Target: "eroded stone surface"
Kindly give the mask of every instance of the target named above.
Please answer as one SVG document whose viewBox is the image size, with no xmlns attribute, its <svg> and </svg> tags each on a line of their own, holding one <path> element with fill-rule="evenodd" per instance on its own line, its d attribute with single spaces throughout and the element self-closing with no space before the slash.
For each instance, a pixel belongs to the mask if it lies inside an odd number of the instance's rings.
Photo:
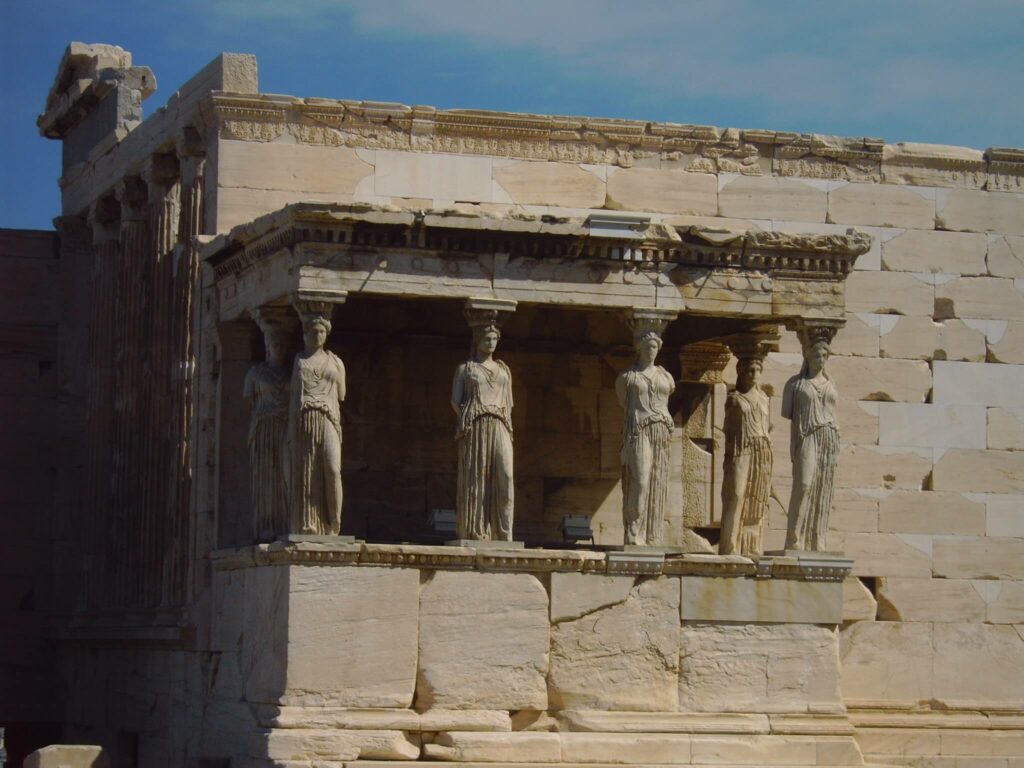
<svg viewBox="0 0 1024 768">
<path fill-rule="evenodd" d="M 623 602 L 630 596 L 636 581 L 633 576 L 602 576 L 595 574 L 569 573 L 554 573 L 551 577 L 551 622 L 555 623 L 580 618 L 586 614 Z"/>
<path fill-rule="evenodd" d="M 366 568 L 283 566 L 247 570 L 242 672 L 246 682 L 246 696 L 250 701 L 364 707 L 409 707 L 415 683 L 419 575 L 415 569 L 374 569 Z"/>
<path fill-rule="evenodd" d="M 715 216 L 718 212 L 718 181 L 715 175 L 709 174 L 639 168 L 617 169 L 608 178 L 606 207 L 615 209 Z"/>
<path fill-rule="evenodd" d="M 990 706 L 999 703 L 1013 707 L 1019 706 L 1024 685 L 1024 639 L 1015 627 L 1003 625 L 958 623 L 956 624 L 934 624 L 934 697 L 950 704 L 982 701 Z"/>
<path fill-rule="evenodd" d="M 520 162 L 506 165 L 496 164 L 493 171 L 494 179 L 516 204 L 550 205 L 577 208 L 601 208 L 605 201 L 605 184 L 603 178 L 574 164 L 543 162 Z"/>
<path fill-rule="evenodd" d="M 682 577 L 681 614 L 683 620 L 697 622 L 794 623 L 836 624 L 841 620 L 842 584 L 835 582 L 808 582 L 778 579 Z"/>
<path fill-rule="evenodd" d="M 915 705 L 920 701 L 930 699 L 933 691 L 933 664 L 931 656 L 932 624 L 889 622 L 856 622 L 841 630 L 842 688 L 844 701 L 848 704 Z"/>
<path fill-rule="evenodd" d="M 428 759 L 462 762 L 472 761 L 491 762 L 558 762 L 561 757 L 561 747 L 559 733 L 525 732 L 507 733 L 447 732 L 439 734 L 433 742 L 424 746 L 423 753 Z"/>
<path fill-rule="evenodd" d="M 986 616 L 986 605 L 984 599 L 971 582 L 964 580 L 883 578 L 878 586 L 878 619 L 883 621 L 982 622 Z"/>
<path fill-rule="evenodd" d="M 562 621 L 552 628 L 551 669 L 548 682 L 551 707 L 558 709 L 620 709 L 644 711 L 676 711 L 677 705 L 679 606 L 679 579 L 670 577 L 640 581 L 623 602 L 595 610 L 578 619 Z"/>
<path fill-rule="evenodd" d="M 807 711 L 807 707 L 841 708 L 839 689 L 839 664 L 837 636 L 833 630 L 819 626 L 778 624 L 774 625 L 683 625 L 680 637 L 679 703 L 682 710 L 701 712 L 762 712 Z"/>
<path fill-rule="evenodd" d="M 341 760 L 372 759 L 385 760 L 403 760 L 416 759 L 420 753 L 419 737 L 408 735 L 402 731 L 391 731 L 320 729 L 276 729 L 254 733 L 249 740 L 250 757 L 267 758 L 278 761 Z"/>
<path fill-rule="evenodd" d="M 514 710 L 523 709 L 546 710 L 548 706 L 545 678 L 548 670 L 549 625 L 547 592 L 536 577 L 526 574 L 438 571 L 421 587 L 419 644 L 420 658 L 416 695 L 416 708 L 463 709 L 469 708 Z"/>
</svg>

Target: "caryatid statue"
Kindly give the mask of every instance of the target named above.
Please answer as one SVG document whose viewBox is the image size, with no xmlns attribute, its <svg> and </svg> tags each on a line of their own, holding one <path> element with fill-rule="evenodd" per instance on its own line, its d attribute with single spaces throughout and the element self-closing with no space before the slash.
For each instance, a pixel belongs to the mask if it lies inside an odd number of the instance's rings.
<svg viewBox="0 0 1024 768">
<path fill-rule="evenodd" d="M 670 476 L 670 442 L 673 420 L 668 409 L 668 400 L 675 387 L 673 377 L 655 361 L 662 345 L 662 332 L 677 312 L 654 309 L 636 309 L 626 318 L 633 334 L 633 344 L 636 356 L 634 364 L 617 377 L 616 394 L 624 413 L 624 431 L 621 451 L 623 506 L 624 544 L 657 545 L 664 542 L 664 523 Z"/>
<path fill-rule="evenodd" d="M 340 528 L 343 495 L 341 474 L 342 448 L 341 404 L 346 397 L 346 376 L 344 364 L 335 354 L 324 348 L 331 329 L 332 302 L 296 298 L 293 303 L 301 319 L 305 349 L 296 356 L 291 375 L 291 399 L 288 428 L 291 466 L 292 533 L 311 535 L 338 535 Z"/>
<path fill-rule="evenodd" d="M 464 313 L 473 333 L 469 358 L 458 366 L 453 379 L 451 403 L 457 416 L 456 439 L 458 458 L 456 508 L 457 535 L 459 539 L 512 541 L 514 502 L 512 409 L 513 405 L 511 373 L 507 364 L 493 357 L 501 335 L 499 324 L 502 316 L 515 307 L 515 303 L 481 299 L 469 299 Z"/>
<path fill-rule="evenodd" d="M 770 498 L 773 458 L 770 431 L 769 398 L 758 385 L 768 345 L 755 339 L 744 339 L 730 344 L 737 357 L 737 388 L 729 394 L 725 402 L 724 435 L 725 450 L 722 495 L 722 518 L 719 554 L 761 554 L 764 523 Z"/>
<path fill-rule="evenodd" d="M 800 373 L 788 380 L 783 392 L 782 416 L 791 420 L 790 452 L 793 465 L 792 492 L 789 504 L 786 549 L 821 551 L 825 549 L 828 522 L 832 504 L 836 470 L 840 448 L 840 437 L 835 415 L 837 392 L 825 369 L 830 352 L 830 343 L 837 330 L 837 326 L 803 324 L 796 330 L 802 346 L 803 364 Z"/>
<path fill-rule="evenodd" d="M 248 440 L 251 480 L 251 497 L 254 513 L 254 534 L 257 541 L 267 541 L 289 532 L 288 464 L 285 448 L 288 428 L 290 371 L 288 366 L 287 353 L 296 319 L 288 306 L 259 308 L 252 313 L 264 336 L 266 359 L 254 365 L 247 374 L 244 383 L 244 396 L 252 408 Z"/>
</svg>

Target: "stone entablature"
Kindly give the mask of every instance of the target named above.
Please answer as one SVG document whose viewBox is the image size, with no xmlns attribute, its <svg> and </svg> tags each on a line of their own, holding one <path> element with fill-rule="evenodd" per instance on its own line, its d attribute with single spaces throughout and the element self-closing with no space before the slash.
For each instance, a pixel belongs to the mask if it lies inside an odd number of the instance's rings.
<svg viewBox="0 0 1024 768">
<path fill-rule="evenodd" d="M 366 205 L 299 204 L 259 218 L 205 243 L 201 257 L 212 266 L 220 294 L 220 320 L 233 319 L 264 304 L 282 300 L 295 290 L 333 290 L 419 297 L 467 298 L 483 295 L 543 303 L 598 307 L 651 306 L 705 314 L 797 322 L 806 319 L 842 320 L 844 309 L 843 282 L 858 255 L 870 250 L 871 236 L 851 230 L 846 235 L 816 235 L 758 231 L 730 232 L 719 229 L 648 224 L 630 235 L 597 235 L 589 218 L 524 215 L 494 216 L 456 210 L 416 210 Z"/>
<path fill-rule="evenodd" d="M 327 146 L 479 155 L 572 163 L 607 164 L 622 167 L 672 167 L 680 171 L 889 183 L 1020 192 L 1024 173 L 1021 150 L 995 147 L 985 150 L 915 143 L 887 144 L 883 139 L 632 120 L 527 114 L 477 110 L 441 110 L 427 106 L 408 106 L 395 103 L 219 93 L 204 104 L 208 120 L 222 139 L 269 142 L 288 134 L 298 143 Z"/>
</svg>

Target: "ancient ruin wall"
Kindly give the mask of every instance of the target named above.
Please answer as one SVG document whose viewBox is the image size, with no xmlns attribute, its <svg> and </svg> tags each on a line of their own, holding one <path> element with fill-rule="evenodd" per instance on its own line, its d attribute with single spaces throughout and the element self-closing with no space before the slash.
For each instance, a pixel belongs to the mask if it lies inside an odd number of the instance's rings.
<svg viewBox="0 0 1024 768">
<path fill-rule="evenodd" d="M 843 449 L 829 545 L 855 558 L 842 633 L 843 696 L 863 734 L 861 743 L 867 757 L 940 750 L 939 739 L 920 730 L 936 712 L 965 739 L 946 738 L 943 751 L 975 755 L 969 736 L 990 725 L 989 711 L 1020 711 L 1024 663 L 1024 415 L 1019 394 L 1024 386 L 1024 200 L 1017 154 L 1006 150 L 975 150 L 688 127 L 626 124 L 566 118 L 427 112 L 384 105 L 263 99 L 270 117 L 245 114 L 258 100 L 218 100 L 217 228 L 218 232 L 294 201 L 360 201 L 406 207 L 458 207 L 468 210 L 578 216 L 599 210 L 644 214 L 667 224 L 841 234 L 850 226 L 874 235 L 874 249 L 859 259 L 847 287 L 847 326 L 838 333 L 829 370 L 839 389 Z M 800 366 L 799 342 L 787 332 L 779 352 L 771 355 L 765 380 L 776 394 Z M 789 489 L 788 433 L 775 396 L 775 490 L 784 501 Z M 776 506 L 765 547 L 782 546 L 786 520 Z M 895 712 L 917 711 L 897 722 Z"/>
<path fill-rule="evenodd" d="M 197 121 L 207 155 L 206 224 L 192 231 L 221 232 L 293 201 L 366 202 L 413 207 L 464 206 L 494 212 L 585 215 L 596 210 L 644 213 L 661 222 L 801 232 L 843 232 L 852 226 L 875 235 L 875 248 L 860 258 L 847 286 L 847 325 L 838 335 L 829 369 L 839 388 L 843 449 L 831 542 L 856 559 L 842 634 L 843 692 L 865 754 L 982 754 L 999 713 L 1021 716 L 1024 660 L 1024 451 L 1024 415 L 1018 394 L 1024 381 L 1024 206 L 1020 150 L 982 151 L 781 133 L 577 118 L 455 112 L 377 104 L 248 95 L 205 98 Z M 152 152 L 167 152 L 186 124 L 165 110 L 65 171 L 65 215 L 79 215 L 128 175 L 141 173 Z M 788 334 L 766 377 L 776 393 L 798 364 L 796 340 Z M 784 499 L 788 491 L 787 430 L 777 427 L 775 491 Z M 784 521 L 776 513 L 765 545 L 780 545 Z M 166 653 L 166 680 L 198 674 L 175 669 L 176 657 Z M 951 730 L 940 735 L 922 728 L 937 722 Z"/>
</svg>

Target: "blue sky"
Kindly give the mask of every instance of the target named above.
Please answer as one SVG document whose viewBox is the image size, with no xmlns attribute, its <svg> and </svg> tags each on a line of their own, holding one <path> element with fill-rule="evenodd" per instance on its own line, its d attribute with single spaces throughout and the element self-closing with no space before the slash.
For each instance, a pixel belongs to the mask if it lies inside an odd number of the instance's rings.
<svg viewBox="0 0 1024 768">
<path fill-rule="evenodd" d="M 166 101 L 176 88 L 222 50 L 257 54 L 263 92 L 543 113 L 574 114 L 825 133 L 972 146 L 1024 146 L 1024 0 L 845 0 L 705 0 L 375 0 L 131 0 L 0 0 L 0 48 L 7 77 L 0 95 L 0 165 L 5 176 L 0 187 L 0 227 L 48 228 L 59 207 L 60 144 L 39 137 L 34 125 L 68 41 L 117 43 L 156 73 L 159 89 L 145 104 L 147 115 Z"/>
</svg>

